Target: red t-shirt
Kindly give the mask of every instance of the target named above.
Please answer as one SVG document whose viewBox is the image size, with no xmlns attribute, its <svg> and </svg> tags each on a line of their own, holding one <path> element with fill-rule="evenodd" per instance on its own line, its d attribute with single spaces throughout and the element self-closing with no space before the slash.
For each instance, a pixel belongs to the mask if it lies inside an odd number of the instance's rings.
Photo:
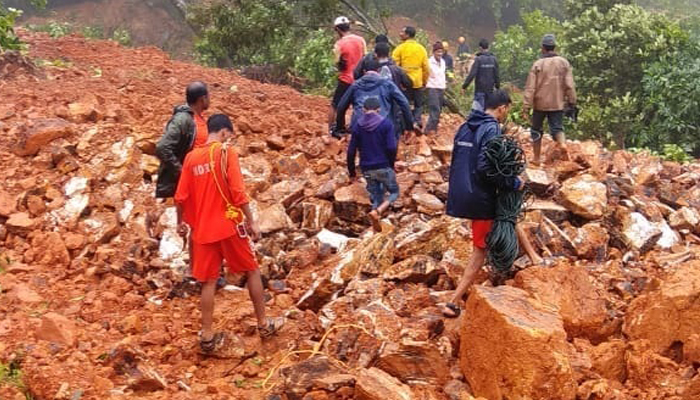
<svg viewBox="0 0 700 400">
<path fill-rule="evenodd" d="M 353 72 L 355 68 L 364 55 L 366 44 L 364 38 L 354 34 L 350 34 L 345 36 L 336 42 L 336 49 L 335 49 L 341 60 L 344 60 L 345 68 L 339 72 L 339 80 L 350 85 L 354 82 Z"/>
<path fill-rule="evenodd" d="M 229 199 L 235 207 L 241 207 L 249 202 L 241 172 L 237 153 L 229 147 L 227 169 L 229 191 L 225 187 L 225 183 L 220 172 L 221 148 L 221 143 L 215 142 L 194 149 L 186 156 L 174 200 L 183 208 L 183 219 L 192 229 L 192 238 L 194 242 L 201 244 L 215 243 L 236 234 L 236 222 L 225 218 L 226 204 L 215 182 L 210 164 L 210 150 L 211 146 L 217 146 L 214 150 L 214 165 L 217 170 L 217 179 L 225 195 L 233 197 Z"/>
<path fill-rule="evenodd" d="M 196 130 L 195 134 L 196 134 L 193 147 L 198 147 L 206 145 L 208 138 L 208 129 L 206 119 L 204 115 L 200 115 L 195 113 L 194 119 L 196 126 Z"/>
</svg>

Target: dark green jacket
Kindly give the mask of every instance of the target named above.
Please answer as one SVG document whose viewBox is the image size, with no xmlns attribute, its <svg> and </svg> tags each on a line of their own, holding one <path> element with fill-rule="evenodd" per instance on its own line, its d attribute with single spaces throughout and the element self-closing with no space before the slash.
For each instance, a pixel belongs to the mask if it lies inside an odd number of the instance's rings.
<svg viewBox="0 0 700 400">
<path fill-rule="evenodd" d="M 174 108 L 172 117 L 166 125 L 164 134 L 156 146 L 156 155 L 160 161 L 156 191 L 156 198 L 167 198 L 175 195 L 185 156 L 193 147 L 196 134 L 196 124 L 194 120 L 194 111 L 187 105 L 182 105 Z"/>
</svg>

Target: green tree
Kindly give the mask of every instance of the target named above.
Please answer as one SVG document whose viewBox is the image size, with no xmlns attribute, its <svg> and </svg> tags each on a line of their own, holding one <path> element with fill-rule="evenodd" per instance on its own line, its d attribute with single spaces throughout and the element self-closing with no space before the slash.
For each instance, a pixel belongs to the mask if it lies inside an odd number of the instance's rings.
<svg viewBox="0 0 700 400">
<path fill-rule="evenodd" d="M 510 26 L 505 32 L 500 31 L 496 33 L 493 50 L 499 61 L 499 69 L 502 81 L 511 83 L 519 87 L 523 87 L 532 64 L 540 55 L 541 41 L 544 34 L 552 33 L 559 37 L 564 29 L 556 19 L 546 16 L 540 11 L 523 14 L 523 24 Z"/>
<path fill-rule="evenodd" d="M 0 1 L 0 53 L 6 50 L 17 50 L 21 48 L 21 43 L 14 31 L 15 20 L 23 14 L 21 10 L 6 7 L 1 0 Z M 39 8 L 45 8 L 48 0 L 31 0 L 30 2 L 32 6 Z"/>
<path fill-rule="evenodd" d="M 589 9 L 574 19 L 564 23 L 564 41 L 568 57 L 574 68 L 578 91 L 583 94 L 582 125 L 588 129 L 595 128 L 589 122 L 600 123 L 596 137 L 603 138 L 605 131 L 612 131 L 613 139 L 618 146 L 624 146 L 643 129 L 640 118 L 644 107 L 644 90 L 643 83 L 646 68 L 674 49 L 686 47 L 690 36 L 680 26 L 663 15 L 652 13 L 634 5 L 616 5 L 606 12 L 602 12 L 596 7 Z M 612 109 L 615 116 L 609 114 Z"/>
</svg>

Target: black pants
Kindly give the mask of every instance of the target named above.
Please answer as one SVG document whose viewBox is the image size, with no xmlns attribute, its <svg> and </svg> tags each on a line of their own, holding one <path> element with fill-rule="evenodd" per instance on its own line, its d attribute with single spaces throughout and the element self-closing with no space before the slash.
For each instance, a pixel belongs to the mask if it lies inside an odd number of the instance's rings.
<svg viewBox="0 0 700 400">
<path fill-rule="evenodd" d="M 438 126 L 442 107 L 444 103 L 444 89 L 427 88 L 428 96 L 429 118 L 426 127 L 426 132 L 437 131 Z"/>
<path fill-rule="evenodd" d="M 562 133 L 564 131 L 563 126 L 564 112 L 563 110 L 557 111 L 538 111 L 533 111 L 531 133 L 533 141 L 540 141 L 544 133 L 543 128 L 545 117 L 548 121 L 549 129 L 551 135 L 556 140 L 558 134 Z"/>
<path fill-rule="evenodd" d="M 425 100 L 424 101 L 425 93 L 425 88 L 415 88 L 411 90 L 410 95 L 409 101 L 413 103 L 414 106 L 413 111 L 414 121 L 422 127 L 422 118 L 423 108 Z"/>
</svg>

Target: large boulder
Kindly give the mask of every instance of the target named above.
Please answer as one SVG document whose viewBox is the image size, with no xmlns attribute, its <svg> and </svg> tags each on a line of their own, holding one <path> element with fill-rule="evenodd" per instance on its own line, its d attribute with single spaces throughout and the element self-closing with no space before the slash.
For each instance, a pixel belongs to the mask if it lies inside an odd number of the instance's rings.
<svg viewBox="0 0 700 400">
<path fill-rule="evenodd" d="M 340 218 L 348 221 L 357 222 L 368 222 L 368 214 L 371 209 L 371 204 L 368 193 L 364 185 L 360 183 L 355 183 L 351 185 L 341 187 L 335 191 L 334 196 L 335 200 L 334 205 L 335 214 Z"/>
<path fill-rule="evenodd" d="M 594 338 L 598 335 L 598 331 L 607 318 L 606 306 L 604 297 L 593 285 L 589 277 L 589 273 L 584 267 L 565 264 L 560 264 L 552 268 L 537 267 L 529 268 L 519 272 L 515 278 L 515 286 L 528 292 L 543 302 L 553 305 L 558 309 L 569 337 L 581 337 Z"/>
<path fill-rule="evenodd" d="M 288 229 L 294 226 L 293 222 L 287 214 L 285 208 L 279 203 L 271 206 L 261 211 L 259 217 L 259 223 L 260 231 L 265 234 Z"/>
<path fill-rule="evenodd" d="M 635 212 L 629 212 L 623 208 L 619 208 L 616 212 L 616 218 L 622 240 L 627 247 L 643 253 L 652 249 L 664 232 L 655 224 L 646 219 L 641 213 Z"/>
<path fill-rule="evenodd" d="M 630 339 L 644 339 L 648 340 L 652 349 L 658 352 L 663 352 L 669 349 L 677 342 L 686 342 L 693 334 L 697 333 L 700 325 L 700 261 L 693 261 L 678 266 L 663 282 L 659 288 L 634 299 L 627 310 L 623 330 Z"/>
<path fill-rule="evenodd" d="M 20 156 L 34 156 L 46 145 L 57 139 L 66 137 L 72 134 L 74 130 L 74 125 L 62 119 L 43 119 L 34 122 L 32 126 L 25 129 L 20 133 L 18 143 L 15 149 L 15 153 Z"/>
<path fill-rule="evenodd" d="M 564 182 L 561 189 L 561 196 L 562 204 L 573 213 L 587 219 L 593 220 L 602 218 L 606 210 L 607 204 L 607 189 L 605 185 L 595 179 L 592 175 L 585 174 L 580 176 L 569 179 Z"/>
<path fill-rule="evenodd" d="M 377 367 L 400 379 L 403 383 L 424 382 L 438 384 L 445 384 L 449 376 L 450 370 L 448 364 L 448 360 L 441 355 L 439 348 L 430 342 L 417 342 L 406 340 L 401 343 L 389 343 L 383 348 L 381 353 L 377 362 Z"/>
<path fill-rule="evenodd" d="M 678 230 L 685 229 L 696 232 L 700 231 L 700 212 L 694 208 L 688 207 L 684 207 L 676 211 L 671 214 L 668 219 L 671 227 Z"/>
<path fill-rule="evenodd" d="M 467 302 L 461 330 L 460 365 L 475 395 L 492 400 L 518 399 L 549 400 L 575 400 L 577 386 L 567 354 L 569 353 L 563 322 L 554 307 L 540 302 L 521 289 L 505 286 L 493 288 L 479 286 L 472 291 Z"/>
</svg>

